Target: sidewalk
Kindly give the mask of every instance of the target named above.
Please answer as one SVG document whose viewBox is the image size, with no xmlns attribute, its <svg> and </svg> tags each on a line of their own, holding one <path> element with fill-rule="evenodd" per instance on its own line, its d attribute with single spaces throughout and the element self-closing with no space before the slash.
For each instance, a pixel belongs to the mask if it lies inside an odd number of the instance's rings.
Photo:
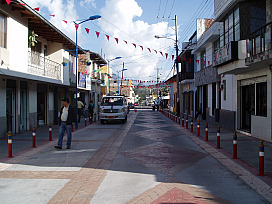
<svg viewBox="0 0 272 204">
<path fill-rule="evenodd" d="M 26 150 L 33 149 L 32 144 L 33 146 L 32 139 L 32 131 L 26 131 L 26 132 L 14 135 L 12 135 L 12 152 L 14 157 L 18 154 L 25 152 Z M 50 126 L 46 125 L 44 126 L 36 129 L 36 147 L 43 145 L 49 142 L 49 127 Z M 8 140 L 7 136 L 4 138 L 0 138 L 0 161 L 2 161 L 8 159 Z M 52 128 L 52 138 L 53 140 L 57 140 L 59 133 L 59 126 L 57 125 L 53 125 Z M 82 116 L 80 123 L 78 123 L 78 129 L 75 128 L 75 124 L 73 125 L 74 127 L 74 131 L 80 130 L 81 129 L 85 127 L 85 121 L 83 117 Z M 87 126 L 90 125 L 89 120 L 87 117 Z"/>
<path fill-rule="evenodd" d="M 260 139 L 259 139 L 239 133 L 237 133 L 237 155 L 238 159 L 232 159 L 232 160 L 246 169 L 255 175 L 258 175 L 259 171 L 259 151 Z M 197 136 L 197 121 L 193 121 L 193 133 L 191 133 L 191 117 L 188 121 L 188 129 L 186 129 L 186 118 L 184 118 L 184 129 L 188 131 L 188 133 L 192 134 L 197 137 L 206 142 L 213 147 L 217 148 L 217 130 L 218 126 L 208 124 L 208 141 L 205 141 L 205 131 L 206 121 L 200 121 L 200 136 Z M 269 185 L 272 186 L 272 143 L 264 141 L 264 172 L 265 176 L 258 178 L 260 178 Z M 219 151 L 231 159 L 233 156 L 233 132 L 227 129 L 220 128 L 220 147 Z M 180 118 L 180 124 L 182 127 L 182 121 Z M 168 112 L 165 111 L 167 117 Z"/>
</svg>

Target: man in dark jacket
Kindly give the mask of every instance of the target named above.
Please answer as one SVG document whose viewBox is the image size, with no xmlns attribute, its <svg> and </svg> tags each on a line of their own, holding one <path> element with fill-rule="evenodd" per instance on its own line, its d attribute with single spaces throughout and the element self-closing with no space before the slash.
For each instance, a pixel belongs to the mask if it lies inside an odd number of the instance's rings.
<svg viewBox="0 0 272 204">
<path fill-rule="evenodd" d="M 72 137 L 72 123 L 76 121 L 76 113 L 74 108 L 69 103 L 69 99 L 67 98 L 63 98 L 62 101 L 63 106 L 60 111 L 59 123 L 60 127 L 60 133 L 58 139 L 58 145 L 54 147 L 57 149 L 62 149 L 62 145 L 63 137 L 66 130 L 67 133 L 67 145 L 66 149 L 70 149 Z"/>
</svg>

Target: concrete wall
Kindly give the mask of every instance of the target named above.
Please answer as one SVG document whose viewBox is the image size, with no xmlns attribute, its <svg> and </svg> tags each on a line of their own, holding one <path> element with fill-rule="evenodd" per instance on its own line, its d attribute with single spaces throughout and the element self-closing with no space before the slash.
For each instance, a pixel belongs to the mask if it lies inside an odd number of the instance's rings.
<svg viewBox="0 0 272 204">
<path fill-rule="evenodd" d="M 237 95 L 237 83 L 236 76 L 234 75 L 225 75 L 223 76 L 225 77 L 221 76 L 221 84 L 223 80 L 226 80 L 226 90 L 223 89 L 221 91 L 221 108 L 225 110 L 233 111 L 237 111 L 236 101 Z M 224 100 L 224 92 L 226 91 L 226 100 Z"/>
<path fill-rule="evenodd" d="M 27 124 L 28 124 L 28 129 L 32 129 L 33 125 L 37 126 L 37 83 L 32 81 L 28 85 L 28 100 L 27 98 L 28 104 L 28 112 L 29 116 Z"/>
</svg>

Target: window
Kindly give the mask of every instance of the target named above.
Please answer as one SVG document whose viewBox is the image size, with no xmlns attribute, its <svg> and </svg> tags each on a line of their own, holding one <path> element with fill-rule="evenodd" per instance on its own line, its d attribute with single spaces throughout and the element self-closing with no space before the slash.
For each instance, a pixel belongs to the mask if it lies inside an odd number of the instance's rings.
<svg viewBox="0 0 272 204">
<path fill-rule="evenodd" d="M 240 39 L 240 31 L 239 8 L 237 8 L 237 9 L 233 11 L 227 16 L 226 17 L 224 23 L 224 28 L 222 33 L 220 30 L 220 47 L 222 47 L 232 41 L 239 41 Z"/>
<path fill-rule="evenodd" d="M 234 12 L 234 35 L 235 41 L 239 41 L 240 39 L 240 23 L 239 12 L 239 8 L 237 8 Z"/>
<path fill-rule="evenodd" d="M 69 54 L 69 71 L 70 73 L 74 73 L 74 59 L 75 57 L 71 54 Z"/>
<path fill-rule="evenodd" d="M 263 82 L 261 83 L 257 83 L 256 86 L 256 115 L 261 116 L 267 117 L 267 82 Z"/>
<path fill-rule="evenodd" d="M 206 67 L 206 53 L 205 49 L 202 53 L 201 51 L 201 67 L 200 68 L 202 69 Z"/>
<path fill-rule="evenodd" d="M 4 17 L 4 15 L 0 13 L 0 47 L 7 48 L 7 19 L 5 15 Z"/>
<path fill-rule="evenodd" d="M 227 92 L 226 88 L 227 88 L 226 84 L 226 80 L 225 79 L 223 84 L 224 94 L 224 100 L 228 99 L 227 98 Z"/>
</svg>

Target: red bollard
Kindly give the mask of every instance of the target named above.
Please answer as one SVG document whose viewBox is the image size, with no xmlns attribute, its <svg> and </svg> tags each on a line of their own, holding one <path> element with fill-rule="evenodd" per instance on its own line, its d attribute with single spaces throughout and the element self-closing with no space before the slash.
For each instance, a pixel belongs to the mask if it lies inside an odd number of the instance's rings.
<svg viewBox="0 0 272 204">
<path fill-rule="evenodd" d="M 49 123 L 49 141 L 52 141 L 52 125 L 53 124 Z"/>
<path fill-rule="evenodd" d="M 200 136 L 200 120 L 198 120 L 197 127 L 197 136 Z"/>
<path fill-rule="evenodd" d="M 85 116 L 85 128 L 87 125 L 87 120 Z"/>
<path fill-rule="evenodd" d="M 220 126 L 218 126 L 217 131 L 217 147 L 219 150 L 220 146 Z"/>
<path fill-rule="evenodd" d="M 186 118 L 186 129 L 188 129 L 188 115 Z"/>
<path fill-rule="evenodd" d="M 264 176 L 264 147 L 263 140 L 261 140 L 261 144 L 259 146 L 259 174 L 257 175 L 261 176 Z"/>
<path fill-rule="evenodd" d="M 233 140 L 233 159 L 237 159 L 237 136 L 236 131 L 234 131 Z"/>
<path fill-rule="evenodd" d="M 182 115 L 182 127 L 184 127 L 184 115 Z"/>
<path fill-rule="evenodd" d="M 11 131 L 9 131 L 8 134 L 8 151 L 9 155 L 8 156 L 9 158 L 13 157 L 12 154 L 12 138 Z"/>
<path fill-rule="evenodd" d="M 191 133 L 193 133 L 193 118 L 191 118 Z"/>
<path fill-rule="evenodd" d="M 72 132 L 74 132 L 74 127 L 72 123 Z"/>
<path fill-rule="evenodd" d="M 35 126 L 33 126 L 32 134 L 33 144 L 33 148 L 37 147 L 36 146 L 36 133 Z"/>
<path fill-rule="evenodd" d="M 205 133 L 206 137 L 206 141 L 208 141 L 208 122 L 206 122 Z"/>
<path fill-rule="evenodd" d="M 90 124 L 92 124 L 92 117 L 90 117 L 89 122 L 90 120 Z"/>
</svg>

